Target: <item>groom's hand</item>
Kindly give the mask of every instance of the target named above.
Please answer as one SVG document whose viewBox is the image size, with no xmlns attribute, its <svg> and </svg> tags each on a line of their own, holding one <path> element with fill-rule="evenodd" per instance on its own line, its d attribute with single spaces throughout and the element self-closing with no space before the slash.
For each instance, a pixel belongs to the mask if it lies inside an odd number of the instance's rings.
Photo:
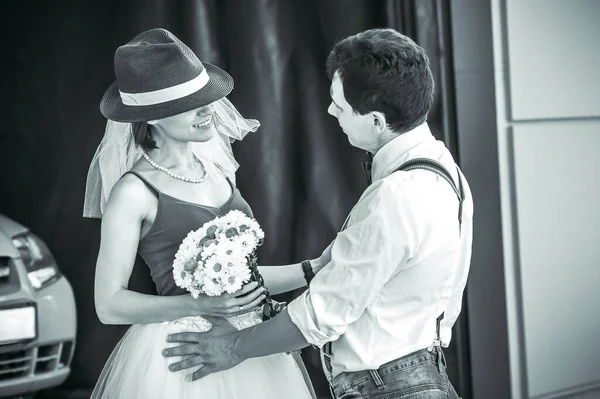
<svg viewBox="0 0 600 399">
<path fill-rule="evenodd" d="M 246 360 L 235 354 L 234 347 L 237 336 L 238 330 L 225 319 L 216 317 L 206 317 L 213 325 L 210 331 L 201 333 L 187 332 L 172 334 L 167 337 L 167 342 L 174 343 L 183 343 L 183 345 L 164 349 L 162 353 L 164 357 L 181 356 L 186 358 L 169 366 L 170 371 L 174 372 L 193 367 L 201 366 L 200 368 L 192 374 L 192 382 L 213 373 L 229 369 Z"/>
</svg>

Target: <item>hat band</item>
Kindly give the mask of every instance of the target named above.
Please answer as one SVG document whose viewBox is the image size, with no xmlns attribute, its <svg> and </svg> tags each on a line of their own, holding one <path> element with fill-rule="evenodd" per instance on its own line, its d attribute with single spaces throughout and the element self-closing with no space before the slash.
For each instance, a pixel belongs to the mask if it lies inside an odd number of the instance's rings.
<svg viewBox="0 0 600 399">
<path fill-rule="evenodd" d="M 121 99 L 124 105 L 133 106 L 145 106 L 159 104 L 185 97 L 196 92 L 206 86 L 210 79 L 210 78 L 205 69 L 195 78 L 183 83 L 173 86 L 153 91 L 140 93 L 126 93 L 119 91 Z"/>
</svg>

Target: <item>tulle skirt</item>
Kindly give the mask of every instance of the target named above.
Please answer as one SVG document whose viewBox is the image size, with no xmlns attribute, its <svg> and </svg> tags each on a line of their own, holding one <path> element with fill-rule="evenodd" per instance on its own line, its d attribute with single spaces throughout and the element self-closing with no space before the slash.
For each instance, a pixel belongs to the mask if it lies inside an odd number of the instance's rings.
<svg viewBox="0 0 600 399">
<path fill-rule="evenodd" d="M 168 365 L 182 359 L 177 357 L 165 358 L 160 354 L 163 348 L 170 346 L 165 340 L 168 334 L 184 331 L 207 331 L 210 327 L 210 322 L 200 317 L 181 319 L 171 322 L 141 325 L 133 325 L 126 333 L 112 353 L 102 372 L 91 397 L 93 399 L 241 399 L 251 398 L 272 399 L 312 399 L 316 397 L 305 369 L 298 355 L 278 354 L 265 357 L 248 359 L 231 369 L 213 374 L 196 381 L 191 381 L 190 375 L 196 368 L 175 372 L 168 371 Z M 258 315 L 247 314 L 229 319 L 239 330 L 260 322 Z"/>
</svg>

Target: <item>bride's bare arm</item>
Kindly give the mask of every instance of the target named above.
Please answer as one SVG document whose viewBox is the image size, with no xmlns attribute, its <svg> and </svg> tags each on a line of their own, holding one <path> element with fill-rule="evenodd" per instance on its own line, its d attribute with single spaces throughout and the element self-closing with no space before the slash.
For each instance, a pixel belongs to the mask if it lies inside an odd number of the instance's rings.
<svg viewBox="0 0 600 399">
<path fill-rule="evenodd" d="M 153 198 L 148 195 L 147 189 L 142 182 L 132 176 L 125 176 L 113 188 L 102 219 L 100 248 L 96 266 L 95 285 L 95 305 L 99 319 L 106 324 L 145 324 L 172 320 L 180 317 L 200 315 L 230 316 L 239 314 L 240 304 L 247 311 L 257 306 L 264 298 L 261 289 L 256 289 L 256 283 L 249 284 L 243 289 L 234 294 L 230 294 L 214 297 L 205 296 L 195 299 L 190 295 L 166 296 L 147 295 L 128 290 L 128 284 L 134 264 L 143 220 L 151 207 Z"/>
<path fill-rule="evenodd" d="M 302 287 L 306 286 L 306 281 L 301 263 L 273 266 L 259 266 L 259 271 L 265 281 L 265 285 L 273 295 L 291 291 Z M 319 258 L 310 260 L 311 266 L 314 273 L 316 274 L 331 260 L 331 243 Z"/>
</svg>

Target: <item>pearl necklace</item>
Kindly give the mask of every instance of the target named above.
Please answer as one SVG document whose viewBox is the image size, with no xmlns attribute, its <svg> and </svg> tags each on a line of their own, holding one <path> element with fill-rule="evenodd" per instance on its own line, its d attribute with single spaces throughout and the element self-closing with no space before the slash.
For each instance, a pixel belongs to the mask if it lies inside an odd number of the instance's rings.
<svg viewBox="0 0 600 399">
<path fill-rule="evenodd" d="M 199 179 L 194 179 L 190 178 L 177 174 L 173 172 L 169 169 L 158 164 L 153 161 L 145 151 L 142 152 L 143 157 L 148 161 L 150 165 L 157 169 L 162 171 L 172 177 L 186 182 L 193 183 L 201 183 L 205 181 L 208 176 L 208 172 L 205 167 L 201 160 L 196 157 L 195 158 L 199 161 L 204 172 L 204 176 Z"/>
</svg>

